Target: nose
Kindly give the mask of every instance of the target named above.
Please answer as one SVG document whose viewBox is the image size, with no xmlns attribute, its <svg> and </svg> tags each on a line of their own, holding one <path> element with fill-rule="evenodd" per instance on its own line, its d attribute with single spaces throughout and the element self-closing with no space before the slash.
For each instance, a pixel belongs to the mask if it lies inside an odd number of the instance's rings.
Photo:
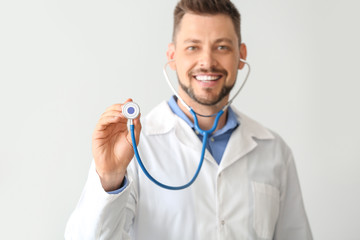
<svg viewBox="0 0 360 240">
<path fill-rule="evenodd" d="M 209 69 L 215 66 L 216 66 L 217 63 L 214 55 L 211 49 L 203 49 L 203 50 L 200 55 L 199 62 L 200 67 L 202 68 Z"/>
</svg>

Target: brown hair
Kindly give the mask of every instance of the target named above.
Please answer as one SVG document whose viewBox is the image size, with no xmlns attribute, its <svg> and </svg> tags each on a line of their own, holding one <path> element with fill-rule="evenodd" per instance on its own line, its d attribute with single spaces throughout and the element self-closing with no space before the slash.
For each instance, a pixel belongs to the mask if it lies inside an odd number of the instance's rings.
<svg viewBox="0 0 360 240">
<path fill-rule="evenodd" d="M 174 42 L 181 21 L 185 13 L 192 13 L 201 15 L 205 15 L 209 14 L 211 15 L 220 14 L 224 14 L 230 17 L 233 23 L 236 34 L 239 40 L 239 46 L 241 42 L 240 25 L 240 13 L 234 5 L 230 0 L 180 0 L 176 6 L 174 12 L 173 40 Z"/>
</svg>

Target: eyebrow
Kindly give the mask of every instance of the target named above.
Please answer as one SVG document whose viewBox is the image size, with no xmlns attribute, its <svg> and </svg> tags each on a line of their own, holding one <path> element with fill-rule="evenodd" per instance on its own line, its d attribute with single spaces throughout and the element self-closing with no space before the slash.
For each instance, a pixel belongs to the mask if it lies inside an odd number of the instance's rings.
<svg viewBox="0 0 360 240">
<path fill-rule="evenodd" d="M 184 43 L 201 43 L 201 41 L 196 39 L 188 39 L 184 40 Z"/>
<path fill-rule="evenodd" d="M 231 39 L 227 38 L 219 38 L 221 39 L 217 39 L 215 42 L 215 43 L 226 42 L 230 44 L 233 44 L 233 41 Z"/>
<path fill-rule="evenodd" d="M 226 43 L 233 44 L 233 41 L 231 39 L 227 38 L 220 38 L 216 40 L 215 43 L 228 42 Z M 197 39 L 188 39 L 184 40 L 184 43 L 201 43 L 201 41 Z"/>
</svg>

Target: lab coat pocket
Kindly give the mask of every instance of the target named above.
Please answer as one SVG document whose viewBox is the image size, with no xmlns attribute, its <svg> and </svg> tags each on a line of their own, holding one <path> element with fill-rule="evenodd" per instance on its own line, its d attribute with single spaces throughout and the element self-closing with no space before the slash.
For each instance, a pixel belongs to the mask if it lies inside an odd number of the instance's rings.
<svg viewBox="0 0 360 240">
<path fill-rule="evenodd" d="M 272 239 L 273 237 L 275 227 L 276 223 L 279 213 L 280 197 L 280 193 L 278 189 L 270 185 L 262 183 L 256 182 L 252 182 L 252 186 L 254 203 L 253 226 L 257 235 L 261 238 L 268 239 Z"/>
</svg>

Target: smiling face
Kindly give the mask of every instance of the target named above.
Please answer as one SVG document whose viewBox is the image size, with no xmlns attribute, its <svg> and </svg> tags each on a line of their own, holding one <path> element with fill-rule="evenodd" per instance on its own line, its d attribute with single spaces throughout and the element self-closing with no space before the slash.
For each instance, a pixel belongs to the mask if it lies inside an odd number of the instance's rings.
<svg viewBox="0 0 360 240">
<path fill-rule="evenodd" d="M 243 44 L 239 47 L 239 41 L 230 17 L 224 14 L 210 15 L 201 15 L 186 13 L 183 17 L 173 43 L 169 44 L 169 48 L 167 54 L 169 59 L 175 59 L 174 63 L 170 65 L 177 73 L 180 85 L 179 94 L 190 106 L 194 102 L 198 103 L 202 105 L 211 106 L 218 104 L 223 105 L 227 103 L 230 91 L 235 83 L 238 69 L 242 68 L 243 64 L 239 59 L 246 59 L 246 48 Z"/>
</svg>

